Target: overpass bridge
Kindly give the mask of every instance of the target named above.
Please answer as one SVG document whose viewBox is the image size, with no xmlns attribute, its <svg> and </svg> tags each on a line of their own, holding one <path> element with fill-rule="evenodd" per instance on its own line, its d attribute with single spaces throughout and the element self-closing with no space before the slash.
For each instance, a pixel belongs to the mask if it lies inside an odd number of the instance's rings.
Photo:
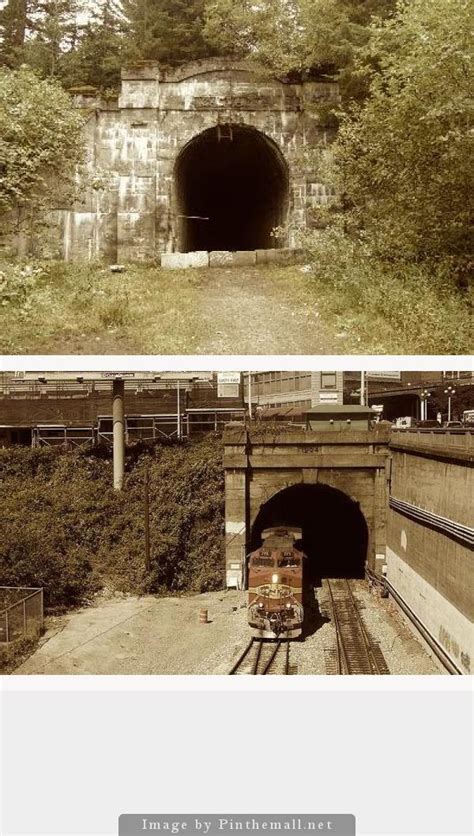
<svg viewBox="0 0 474 836">
<path fill-rule="evenodd" d="M 245 586 L 247 554 L 259 545 L 261 532 L 267 526 L 287 523 L 303 528 L 303 547 L 308 557 L 308 576 L 316 585 L 324 577 L 364 577 L 365 573 L 382 582 L 446 667 L 457 673 L 472 673 L 474 601 L 472 503 L 472 463 L 474 448 L 472 431 L 417 430 L 413 431 L 367 430 L 314 431 L 291 428 L 277 432 L 263 428 L 228 427 L 224 434 L 224 456 L 226 511 L 226 574 L 228 587 Z"/>
</svg>

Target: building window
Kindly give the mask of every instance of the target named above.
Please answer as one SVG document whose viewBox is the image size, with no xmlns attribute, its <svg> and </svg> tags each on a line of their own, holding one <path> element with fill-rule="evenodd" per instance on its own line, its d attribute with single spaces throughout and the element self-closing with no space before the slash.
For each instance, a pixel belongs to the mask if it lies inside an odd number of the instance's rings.
<svg viewBox="0 0 474 836">
<path fill-rule="evenodd" d="M 321 390 L 333 390 L 337 388 L 336 376 L 336 372 L 321 372 L 320 381 L 320 386 Z"/>
</svg>

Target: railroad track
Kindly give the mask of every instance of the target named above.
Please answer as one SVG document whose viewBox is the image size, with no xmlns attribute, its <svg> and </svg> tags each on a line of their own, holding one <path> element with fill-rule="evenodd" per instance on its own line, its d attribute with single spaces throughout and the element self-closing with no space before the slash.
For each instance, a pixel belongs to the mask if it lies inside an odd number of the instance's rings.
<svg viewBox="0 0 474 836">
<path fill-rule="evenodd" d="M 345 579 L 330 580 L 326 579 L 323 584 L 327 591 L 329 607 L 336 632 L 336 647 L 330 658 L 331 673 L 346 675 L 380 675 L 390 673 L 379 647 L 371 638 L 364 624 L 349 581 Z"/>
<path fill-rule="evenodd" d="M 290 642 L 280 639 L 274 642 L 265 641 L 264 639 L 252 638 L 247 646 L 235 663 L 229 672 L 229 675 L 256 675 L 279 674 L 288 675 L 290 672 Z"/>
</svg>

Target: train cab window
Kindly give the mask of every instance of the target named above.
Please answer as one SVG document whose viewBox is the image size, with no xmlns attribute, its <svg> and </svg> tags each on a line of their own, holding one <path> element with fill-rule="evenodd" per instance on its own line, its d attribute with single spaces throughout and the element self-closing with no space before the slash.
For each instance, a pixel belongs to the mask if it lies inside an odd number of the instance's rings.
<svg viewBox="0 0 474 836">
<path fill-rule="evenodd" d="M 274 560 L 270 557 L 263 557 L 260 556 L 252 558 L 251 562 L 251 566 L 255 567 L 260 566 L 270 567 L 274 566 Z"/>
<path fill-rule="evenodd" d="M 283 555 L 278 561 L 278 568 L 286 568 L 297 567 L 301 565 L 301 562 L 299 557 L 293 554 L 289 554 L 287 555 Z"/>
</svg>

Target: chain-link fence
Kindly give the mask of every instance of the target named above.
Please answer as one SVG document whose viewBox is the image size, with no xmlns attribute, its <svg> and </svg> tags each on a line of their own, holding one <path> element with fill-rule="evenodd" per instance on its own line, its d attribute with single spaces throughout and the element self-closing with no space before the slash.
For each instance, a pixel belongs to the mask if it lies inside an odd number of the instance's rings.
<svg viewBox="0 0 474 836">
<path fill-rule="evenodd" d="M 43 590 L 39 588 L 7 587 L 0 587 L 0 644 L 7 644 L 23 638 L 38 638 L 41 633 L 43 624 Z"/>
</svg>

